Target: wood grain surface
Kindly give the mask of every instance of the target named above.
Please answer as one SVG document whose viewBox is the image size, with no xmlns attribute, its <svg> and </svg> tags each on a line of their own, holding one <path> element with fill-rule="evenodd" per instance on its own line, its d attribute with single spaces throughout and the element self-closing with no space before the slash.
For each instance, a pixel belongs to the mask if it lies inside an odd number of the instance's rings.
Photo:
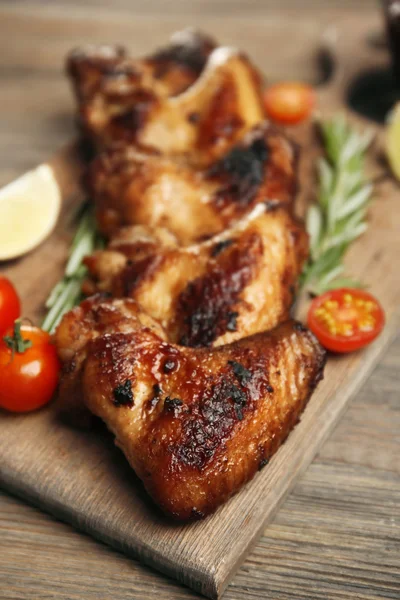
<svg viewBox="0 0 400 600">
<path fill-rule="evenodd" d="M 399 465 L 396 435 L 399 429 L 396 372 L 399 362 L 399 347 L 397 343 L 397 353 L 387 359 L 374 387 L 370 381 L 366 392 L 353 404 L 342 425 L 310 468 L 262 539 L 226 594 L 226 598 L 360 598 L 399 598 Z M 157 17 L 149 40 L 138 28 L 133 44 L 129 37 L 130 25 L 118 14 L 99 14 L 93 22 L 90 11 L 71 14 L 59 2 L 56 10 L 46 10 L 28 3 L 24 6 L 4 6 L 0 18 L 2 52 L 0 58 L 2 83 L 0 95 L 7 118 L 0 124 L 9 145 L 1 139 L 4 163 L 1 175 L 5 181 L 50 153 L 34 144 L 48 144 L 52 150 L 71 135 L 70 100 L 59 69 L 65 49 L 83 39 L 101 39 L 104 34 L 118 36 L 138 51 L 160 42 L 150 38 L 165 38 L 165 33 L 188 23 L 187 15 L 174 16 L 161 25 Z M 0 559 L 0 597 L 9 598 L 150 598 L 161 592 L 166 599 L 197 597 L 190 592 L 125 558 L 5 496 L 1 518 L 7 525 L 1 536 L 7 550 Z M 282 50 L 279 61 L 268 59 L 263 37 L 270 39 L 279 22 L 284 40 L 297 20 L 289 15 L 283 22 L 281 13 L 273 13 L 262 24 L 253 16 L 244 24 L 228 18 L 223 29 L 227 41 L 234 41 L 240 32 L 242 46 L 252 46 L 256 57 L 270 71 L 296 67 L 298 72 L 311 77 L 306 43 L 302 55 L 291 48 Z M 25 277 L 23 261 L 9 265 L 10 273 L 16 276 L 31 313 L 51 284 L 45 265 L 62 263 L 68 241 L 67 229 L 41 247 L 39 262 L 32 254 L 31 271 L 42 271 L 41 286 L 37 286 L 37 278 Z M 350 39 L 356 24 L 363 33 L 377 21 L 373 16 L 344 15 L 338 11 L 335 20 Z M 309 15 L 302 16 L 308 39 L 324 23 L 331 21 L 335 13 L 327 11 L 310 26 Z M 369 269 L 379 295 L 386 294 L 384 279 L 377 264 Z M 210 11 L 199 24 L 217 33 L 224 16 L 212 18 Z M 51 450 L 61 440 L 55 433 L 42 450 L 49 460 L 43 470 L 51 470 Z M 395 210 L 395 205 L 385 201 L 385 209 L 375 209 L 381 237 L 387 233 L 379 215 Z M 391 248 L 385 246 L 386 257 L 385 272 L 397 266 L 390 259 Z M 37 442 L 39 447 L 48 434 L 47 424 Z M 31 564 L 28 574 L 21 575 L 28 556 Z M 74 465 L 78 474 L 81 466 L 77 452 Z M 154 17 L 150 13 L 144 20 L 150 25 Z M 72 447 L 62 449 L 73 454 Z"/>
</svg>

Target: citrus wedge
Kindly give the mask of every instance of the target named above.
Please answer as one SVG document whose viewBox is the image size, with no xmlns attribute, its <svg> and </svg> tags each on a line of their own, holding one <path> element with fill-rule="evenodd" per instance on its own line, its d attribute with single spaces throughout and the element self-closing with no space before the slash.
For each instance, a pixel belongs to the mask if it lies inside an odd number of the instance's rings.
<svg viewBox="0 0 400 600">
<path fill-rule="evenodd" d="M 397 103 L 390 113 L 386 130 L 386 153 L 388 161 L 393 173 L 398 180 L 400 180 L 400 103 Z"/>
<path fill-rule="evenodd" d="M 51 232 L 55 226 L 60 211 L 61 201 L 60 190 L 51 167 L 44 164 L 22 176 L 0 190 L 0 261 L 19 257 L 39 245 Z"/>
</svg>

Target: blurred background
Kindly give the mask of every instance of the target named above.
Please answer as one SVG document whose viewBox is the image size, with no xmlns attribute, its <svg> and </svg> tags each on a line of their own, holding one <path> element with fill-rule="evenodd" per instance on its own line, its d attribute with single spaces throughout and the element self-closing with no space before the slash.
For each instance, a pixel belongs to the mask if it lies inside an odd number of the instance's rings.
<svg viewBox="0 0 400 600">
<path fill-rule="evenodd" d="M 341 24 L 346 24 L 347 30 L 366 18 L 371 21 L 371 30 L 380 28 L 382 21 L 379 4 L 376 0 L 46 0 L 0 0 L 0 102 L 2 109 L 0 120 L 0 136 L 8 151 L 2 158 L 0 185 L 46 158 L 74 134 L 73 105 L 68 83 L 63 71 L 65 55 L 72 47 L 86 43 L 118 43 L 128 46 L 133 55 L 140 55 L 164 44 L 173 31 L 194 25 L 211 33 L 222 43 L 243 47 L 242 38 L 246 38 L 245 49 L 266 75 L 269 81 L 294 78 L 315 81 L 317 76 L 311 55 L 326 29 L 332 24 L 340 29 Z M 310 44 L 306 49 L 302 42 L 305 30 Z M 279 61 L 277 61 L 277 45 L 279 41 Z"/>
</svg>

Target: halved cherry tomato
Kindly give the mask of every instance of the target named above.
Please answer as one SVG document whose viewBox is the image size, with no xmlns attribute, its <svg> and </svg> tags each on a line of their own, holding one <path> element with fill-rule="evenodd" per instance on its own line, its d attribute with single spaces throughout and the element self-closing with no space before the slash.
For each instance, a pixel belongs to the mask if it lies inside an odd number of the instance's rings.
<svg viewBox="0 0 400 600">
<path fill-rule="evenodd" d="M 21 307 L 19 298 L 15 289 L 11 282 L 6 278 L 0 276 L 0 335 L 4 333 L 8 328 L 12 326 L 14 322 L 20 315 Z"/>
<path fill-rule="evenodd" d="M 347 353 L 366 346 L 376 338 L 382 330 L 385 322 L 384 312 L 380 304 L 371 294 L 362 290 L 345 288 L 329 291 L 314 299 L 310 307 L 308 315 L 308 326 L 325 348 L 338 353 Z"/>
<path fill-rule="evenodd" d="M 264 103 L 267 114 L 271 120 L 284 125 L 297 124 L 309 117 L 315 105 L 315 93 L 312 87 L 308 84 L 297 82 L 283 82 L 271 86 L 264 92 Z"/>
<path fill-rule="evenodd" d="M 6 336 L 0 341 L 0 407 L 15 412 L 25 412 L 37 409 L 50 401 L 57 387 L 58 377 L 60 366 L 55 347 L 51 342 L 49 334 L 34 326 L 22 324 L 17 320 L 13 328 L 8 331 Z"/>
</svg>

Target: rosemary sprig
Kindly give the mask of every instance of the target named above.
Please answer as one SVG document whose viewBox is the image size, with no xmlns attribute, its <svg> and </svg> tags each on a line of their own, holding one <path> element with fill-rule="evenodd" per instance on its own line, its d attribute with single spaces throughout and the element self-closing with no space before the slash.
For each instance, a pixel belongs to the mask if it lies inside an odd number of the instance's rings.
<svg viewBox="0 0 400 600">
<path fill-rule="evenodd" d="M 318 295 L 330 289 L 341 287 L 363 287 L 360 282 L 350 277 L 343 277 L 344 266 L 343 261 L 344 255 L 350 244 L 367 229 L 366 214 L 372 193 L 372 185 L 364 181 L 364 167 L 366 151 L 372 139 L 372 135 L 368 132 L 361 134 L 351 128 L 342 115 L 320 124 L 326 158 L 320 159 L 318 166 L 319 191 L 317 203 L 309 207 L 306 217 L 306 227 L 310 237 L 310 257 L 303 271 L 301 283 L 305 290 L 312 294 Z"/>
<path fill-rule="evenodd" d="M 78 222 L 78 226 L 73 239 L 63 278 L 57 283 L 51 291 L 46 301 L 45 305 L 48 310 L 47 314 L 43 320 L 42 327 L 45 331 L 53 332 L 64 314 L 78 304 L 82 298 L 81 288 L 83 281 L 86 277 L 87 269 L 82 263 L 84 257 L 95 250 L 104 246 L 104 242 L 96 230 L 96 226 L 92 208 L 88 202 L 85 203 L 77 216 Z"/>
</svg>

